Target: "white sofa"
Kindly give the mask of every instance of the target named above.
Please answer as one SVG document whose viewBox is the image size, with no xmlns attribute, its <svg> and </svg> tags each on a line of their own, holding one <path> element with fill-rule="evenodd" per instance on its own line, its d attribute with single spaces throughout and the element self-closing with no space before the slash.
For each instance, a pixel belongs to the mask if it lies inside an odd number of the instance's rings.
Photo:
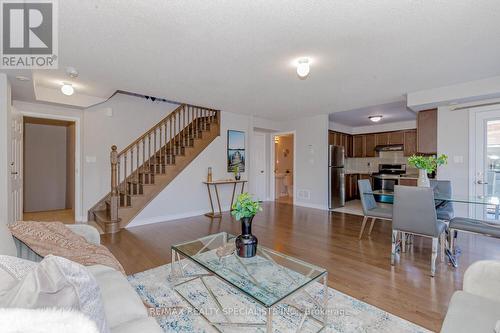
<svg viewBox="0 0 500 333">
<path fill-rule="evenodd" d="M 455 292 L 451 299 L 445 319 L 442 326 L 441 333 L 494 333 L 497 323 L 500 319 L 500 261 L 478 261 L 470 266 L 466 271 L 464 275 L 463 290 Z"/>
<path fill-rule="evenodd" d="M 138 295 L 123 274 L 109 267 L 100 265 L 86 267 L 94 275 L 101 290 L 102 298 L 106 319 L 112 333 L 161 333 L 163 331 L 154 318 L 149 317 L 145 306 Z M 40 258 L 23 243 L 13 238 L 8 228 L 4 223 L 0 223 L 0 254 L 20 257 L 36 261 Z M 83 236 L 90 242 L 100 244 L 100 235 L 96 229 L 87 225 L 67 225 L 72 231 Z"/>
</svg>

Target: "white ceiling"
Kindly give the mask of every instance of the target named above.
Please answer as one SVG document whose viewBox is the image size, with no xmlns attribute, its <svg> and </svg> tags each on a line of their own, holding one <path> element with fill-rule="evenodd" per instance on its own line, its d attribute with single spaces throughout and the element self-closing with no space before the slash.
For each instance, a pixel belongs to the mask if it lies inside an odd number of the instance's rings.
<svg viewBox="0 0 500 333">
<path fill-rule="evenodd" d="M 398 102 L 374 106 L 334 113 L 330 114 L 329 119 L 335 123 L 352 127 L 356 127 L 374 125 L 379 125 L 398 122 L 416 120 L 416 113 L 406 107 L 406 101 L 402 102 Z M 376 123 L 373 122 L 367 117 L 377 115 L 381 115 L 383 116 L 382 120 Z"/>
<path fill-rule="evenodd" d="M 500 72 L 500 10 L 499 0 L 390 0 L 380 1 L 358 0 L 318 0 L 314 1 L 256 0 L 239 1 L 175 0 L 124 1 L 112 0 L 59 0 L 59 63 L 62 71 L 38 71 L 37 75 L 45 75 L 44 82 L 66 79 L 62 73 L 67 65 L 79 69 L 81 82 L 97 92 L 123 90 L 217 108 L 227 111 L 249 114 L 276 119 L 334 112 L 399 101 L 405 93 L 493 76 Z M 298 80 L 292 62 L 300 56 L 310 56 L 313 60 L 310 77 L 305 80 Z M 13 97 L 24 99 L 32 97 L 33 86 L 15 84 Z"/>
</svg>

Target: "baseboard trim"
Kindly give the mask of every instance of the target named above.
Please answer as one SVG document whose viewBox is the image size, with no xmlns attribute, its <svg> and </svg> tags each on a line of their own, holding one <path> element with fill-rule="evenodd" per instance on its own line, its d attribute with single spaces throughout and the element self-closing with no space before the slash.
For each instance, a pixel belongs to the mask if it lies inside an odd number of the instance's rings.
<svg viewBox="0 0 500 333">
<path fill-rule="evenodd" d="M 192 211 L 183 213 L 164 215 L 154 217 L 146 218 L 136 218 L 129 223 L 125 228 L 126 229 L 146 225 L 157 223 L 166 222 L 177 220 L 190 217 L 201 216 L 208 212 L 207 208 L 202 210 Z M 231 209 L 228 205 L 227 207 L 222 207 L 222 213 L 227 212 Z"/>
<path fill-rule="evenodd" d="M 295 206 L 299 206 L 309 208 L 317 209 L 325 211 L 328 211 L 328 208 L 325 206 L 317 204 L 313 204 L 304 202 L 295 201 L 294 204 Z"/>
</svg>

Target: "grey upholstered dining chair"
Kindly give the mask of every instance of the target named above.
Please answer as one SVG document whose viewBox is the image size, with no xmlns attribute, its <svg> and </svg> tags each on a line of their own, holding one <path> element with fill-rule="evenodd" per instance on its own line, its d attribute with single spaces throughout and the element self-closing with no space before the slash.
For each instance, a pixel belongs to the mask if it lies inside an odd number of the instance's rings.
<svg viewBox="0 0 500 333">
<path fill-rule="evenodd" d="M 392 207 L 380 207 L 375 200 L 372 190 L 371 185 L 369 180 L 365 179 L 366 180 L 358 180 L 358 187 L 360 195 L 364 216 L 362 225 L 359 236 L 359 239 L 361 239 L 367 222 L 370 217 L 372 219 L 368 235 L 371 235 L 372 230 L 376 219 L 387 220 L 392 220 Z"/>
<path fill-rule="evenodd" d="M 430 186 L 434 189 L 434 193 L 442 195 L 448 197 L 452 197 L 452 188 L 451 181 L 447 180 L 430 180 Z M 439 220 L 450 221 L 454 218 L 454 207 L 452 202 L 448 202 L 442 207 L 438 207 L 436 211 L 437 211 L 437 217 Z"/>
<path fill-rule="evenodd" d="M 438 243 L 440 243 L 441 251 L 441 261 L 445 261 L 446 232 L 446 224 L 442 221 L 437 219 L 437 215 L 435 206 L 433 189 L 424 187 L 395 186 L 392 230 L 391 266 L 395 263 L 396 250 L 399 233 L 421 236 L 432 238 L 431 276 L 435 276 L 435 271 L 438 248 Z"/>
</svg>

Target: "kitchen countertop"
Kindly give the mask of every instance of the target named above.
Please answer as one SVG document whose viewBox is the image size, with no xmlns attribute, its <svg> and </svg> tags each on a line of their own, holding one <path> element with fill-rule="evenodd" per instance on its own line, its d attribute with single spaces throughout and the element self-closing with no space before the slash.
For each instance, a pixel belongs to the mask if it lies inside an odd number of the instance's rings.
<svg viewBox="0 0 500 333">
<path fill-rule="evenodd" d="M 418 174 L 405 174 L 405 175 L 398 176 L 400 175 L 387 175 L 379 176 L 381 175 L 376 175 L 376 177 L 388 179 L 400 179 L 417 180 L 418 178 Z M 348 171 L 344 173 L 346 174 L 344 175 L 351 175 L 355 174 L 366 175 L 373 176 L 371 175 L 375 172 L 364 172 L 352 171 Z"/>
</svg>

